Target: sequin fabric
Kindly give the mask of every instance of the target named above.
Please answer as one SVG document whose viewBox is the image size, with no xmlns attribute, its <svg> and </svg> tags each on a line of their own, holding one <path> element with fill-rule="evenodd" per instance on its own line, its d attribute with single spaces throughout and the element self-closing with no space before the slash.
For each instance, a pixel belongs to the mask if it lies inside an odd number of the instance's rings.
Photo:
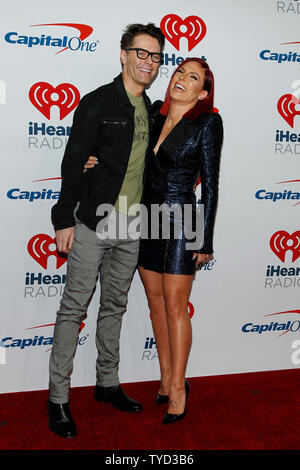
<svg viewBox="0 0 300 470">
<path fill-rule="evenodd" d="M 193 259 L 194 252 L 209 254 L 213 252 L 213 233 L 215 217 L 217 208 L 219 173 L 221 148 L 223 139 L 223 125 L 221 117 L 218 113 L 201 114 L 194 122 L 183 117 L 161 144 L 156 155 L 152 152 L 149 158 L 144 197 L 144 203 L 147 208 L 147 238 L 143 235 L 141 240 L 138 264 L 146 269 L 152 270 L 160 273 L 181 274 L 195 274 L 195 263 Z M 199 175 L 201 179 L 201 204 L 204 204 L 204 224 L 199 228 L 202 232 L 197 239 L 202 239 L 202 246 L 191 249 L 187 249 L 191 240 L 184 229 L 186 222 L 183 208 L 189 206 L 192 213 L 192 230 L 196 229 L 196 211 L 198 207 L 195 194 L 194 187 Z M 160 214 L 159 232 L 158 237 L 151 234 L 151 208 L 154 204 L 169 208 L 177 205 L 182 208 L 182 212 L 170 211 L 166 210 L 164 216 Z M 157 112 L 154 115 L 154 122 L 151 147 L 155 147 L 166 118 Z M 166 237 L 164 232 L 163 217 L 170 223 L 170 236 Z M 178 237 L 178 227 L 181 227 L 181 233 Z"/>
</svg>

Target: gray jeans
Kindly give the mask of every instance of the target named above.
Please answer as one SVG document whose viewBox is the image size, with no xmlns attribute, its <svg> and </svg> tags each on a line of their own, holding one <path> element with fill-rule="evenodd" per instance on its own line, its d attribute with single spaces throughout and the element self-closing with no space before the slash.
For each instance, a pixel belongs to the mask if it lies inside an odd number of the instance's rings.
<svg viewBox="0 0 300 470">
<path fill-rule="evenodd" d="M 98 354 L 96 366 L 96 384 L 103 386 L 113 386 L 119 384 L 118 372 L 119 360 L 119 345 L 122 317 L 126 309 L 129 289 L 137 263 L 139 244 L 139 240 L 125 239 L 127 240 L 114 239 L 100 240 L 95 233 L 82 223 L 76 223 L 75 234 L 72 250 L 68 256 L 66 283 L 56 321 L 54 332 L 53 346 L 50 358 L 49 369 L 50 377 L 49 381 L 50 399 L 53 403 L 66 403 L 69 399 L 70 377 L 73 365 L 73 359 L 76 349 L 81 321 L 85 317 L 88 305 L 94 291 L 99 276 L 101 289 L 100 304 L 97 322 L 96 343 Z"/>
</svg>

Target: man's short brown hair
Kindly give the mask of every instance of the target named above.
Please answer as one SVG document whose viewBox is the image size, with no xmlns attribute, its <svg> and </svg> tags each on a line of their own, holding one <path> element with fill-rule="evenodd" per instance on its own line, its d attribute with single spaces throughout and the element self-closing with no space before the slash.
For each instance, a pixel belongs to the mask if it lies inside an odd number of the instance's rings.
<svg viewBox="0 0 300 470">
<path fill-rule="evenodd" d="M 165 38 L 160 28 L 155 26 L 153 23 L 148 23 L 147 25 L 139 24 L 131 24 L 127 25 L 126 29 L 125 29 L 121 39 L 121 49 L 126 49 L 131 47 L 136 36 L 142 34 L 147 34 L 154 38 L 158 40 L 160 47 L 160 51 L 162 52 L 164 48 L 165 42 Z"/>
</svg>

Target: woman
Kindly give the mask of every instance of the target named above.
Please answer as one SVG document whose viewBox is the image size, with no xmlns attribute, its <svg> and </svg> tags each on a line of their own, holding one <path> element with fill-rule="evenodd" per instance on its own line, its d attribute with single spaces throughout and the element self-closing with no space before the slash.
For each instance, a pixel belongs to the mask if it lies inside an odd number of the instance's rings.
<svg viewBox="0 0 300 470">
<path fill-rule="evenodd" d="M 187 310 L 195 270 L 212 259 L 212 240 L 214 220 L 217 203 L 219 164 L 223 130 L 222 121 L 219 115 L 213 112 L 213 94 L 214 90 L 213 75 L 205 61 L 192 58 L 186 60 L 175 70 L 167 90 L 164 103 L 154 103 L 153 155 L 150 159 L 146 190 L 146 204 L 152 203 L 181 204 L 192 204 L 195 212 L 196 200 L 193 188 L 200 173 L 202 194 L 201 200 L 204 205 L 204 242 L 201 250 L 189 251 L 186 246 L 187 241 L 184 236 L 178 239 L 141 240 L 139 260 L 139 272 L 148 300 L 161 370 L 161 382 L 157 399 L 158 403 L 168 402 L 168 410 L 163 420 L 165 424 L 177 421 L 184 418 L 189 387 L 185 374 L 192 338 L 191 322 Z"/>
<path fill-rule="evenodd" d="M 201 249 L 189 250 L 183 228 L 185 223 L 181 217 L 182 236 L 175 235 L 176 217 L 170 212 L 168 218 L 170 225 L 171 238 L 164 238 L 162 234 L 163 226 L 159 224 L 159 239 L 141 239 L 138 269 L 147 296 L 158 353 L 161 375 L 161 380 L 156 403 L 168 403 L 168 409 L 163 420 L 164 424 L 175 422 L 184 418 L 186 413 L 186 404 L 189 387 L 185 374 L 192 338 L 191 322 L 188 313 L 188 302 L 196 270 L 213 258 L 212 236 L 218 195 L 218 182 L 220 155 L 223 135 L 222 119 L 213 109 L 214 84 L 213 75 L 205 61 L 197 58 L 189 58 L 182 62 L 175 71 L 169 83 L 164 102 L 155 102 L 153 106 L 154 125 L 151 144 L 153 151 L 148 164 L 145 192 L 145 203 L 150 214 L 150 206 L 154 204 L 164 204 L 169 207 L 175 204 L 180 206 L 191 205 L 193 217 L 192 225 L 195 229 L 196 203 L 194 188 L 200 174 L 201 181 L 201 201 L 204 205 L 204 242 Z M 154 221 L 149 218 L 150 226 Z"/>
</svg>

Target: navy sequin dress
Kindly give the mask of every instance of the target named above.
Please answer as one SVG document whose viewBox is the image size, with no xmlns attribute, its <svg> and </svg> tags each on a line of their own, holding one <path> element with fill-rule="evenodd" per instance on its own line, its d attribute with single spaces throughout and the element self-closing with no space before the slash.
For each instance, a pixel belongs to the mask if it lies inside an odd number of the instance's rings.
<svg viewBox="0 0 300 470">
<path fill-rule="evenodd" d="M 195 274 L 195 263 L 193 259 L 193 252 L 209 254 L 213 252 L 212 240 L 215 215 L 217 206 L 220 157 L 223 135 L 223 126 L 221 116 L 216 113 L 202 114 L 194 121 L 183 117 L 161 144 L 156 155 L 152 152 L 149 157 L 143 203 L 147 208 L 147 237 L 143 234 L 141 240 L 138 264 L 146 269 L 161 273 L 178 274 Z M 195 231 L 196 197 L 194 191 L 194 186 L 200 174 L 201 181 L 201 201 L 204 205 L 204 230 L 201 239 L 204 240 L 202 247 L 187 249 L 187 243 L 192 240 L 185 236 L 183 216 L 179 225 L 177 224 L 180 213 L 169 211 L 170 236 L 166 237 L 162 235 L 162 217 L 160 220 L 158 237 L 150 234 L 151 220 L 151 205 L 165 205 L 165 207 L 189 205 L 192 209 L 192 227 Z M 152 108 L 157 110 L 153 112 L 154 123 L 151 144 L 151 148 L 155 148 L 166 118 L 159 113 L 161 102 L 155 102 Z M 179 237 L 175 227 L 182 226 L 182 233 Z"/>
</svg>

